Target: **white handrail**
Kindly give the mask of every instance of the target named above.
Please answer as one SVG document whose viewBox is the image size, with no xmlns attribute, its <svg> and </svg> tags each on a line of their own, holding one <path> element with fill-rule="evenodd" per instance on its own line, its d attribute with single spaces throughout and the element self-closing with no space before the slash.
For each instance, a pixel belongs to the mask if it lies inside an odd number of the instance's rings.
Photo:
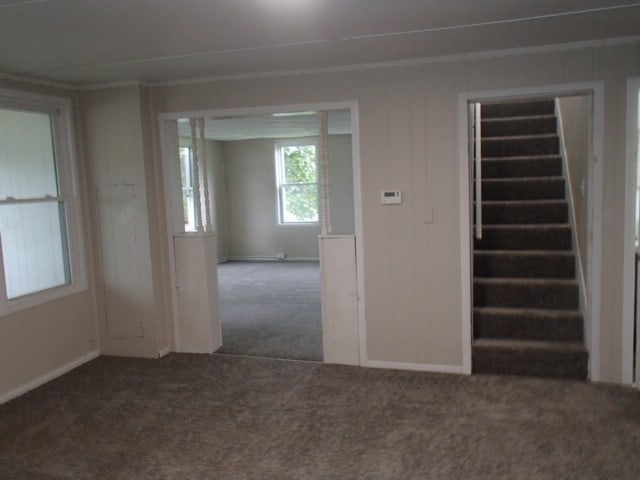
<svg viewBox="0 0 640 480">
<path fill-rule="evenodd" d="M 474 142 L 475 180 L 475 237 L 478 239 L 482 239 L 482 172 L 481 163 L 482 159 L 481 146 L 481 104 L 477 101 L 474 105 L 474 130 L 473 128 Z"/>
</svg>

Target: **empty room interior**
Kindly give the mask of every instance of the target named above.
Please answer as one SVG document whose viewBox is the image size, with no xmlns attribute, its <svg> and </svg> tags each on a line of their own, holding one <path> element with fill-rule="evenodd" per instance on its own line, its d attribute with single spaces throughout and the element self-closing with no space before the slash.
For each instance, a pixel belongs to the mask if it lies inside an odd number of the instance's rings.
<svg viewBox="0 0 640 480">
<path fill-rule="evenodd" d="M 218 478 L 223 479 L 640 478 L 640 268 L 640 3 L 629 0 L 455 1 L 206 0 L 6 0 L 0 6 L 0 479 Z"/>
</svg>

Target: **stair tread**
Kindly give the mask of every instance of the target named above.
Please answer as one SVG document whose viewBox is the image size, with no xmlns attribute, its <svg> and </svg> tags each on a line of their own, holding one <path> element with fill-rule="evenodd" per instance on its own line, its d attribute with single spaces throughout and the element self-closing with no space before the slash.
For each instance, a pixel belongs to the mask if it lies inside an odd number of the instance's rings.
<svg viewBox="0 0 640 480">
<path fill-rule="evenodd" d="M 525 160 L 548 159 L 559 159 L 562 157 L 558 154 L 536 154 L 532 155 L 505 156 L 487 157 L 482 157 L 482 162 L 505 161 L 521 161 Z"/>
<path fill-rule="evenodd" d="M 577 353 L 587 353 L 587 349 L 583 342 L 577 341 L 557 341 L 535 340 L 507 339 L 489 338 L 474 339 L 473 347 L 484 349 L 503 349 L 524 351 L 529 350 L 533 350 L 551 352 L 565 352 L 569 351 Z"/>
<path fill-rule="evenodd" d="M 489 140 L 493 141 L 498 140 L 504 140 L 537 139 L 541 139 L 558 137 L 558 133 L 535 133 L 533 134 L 505 135 L 499 136 L 482 136 L 482 140 Z M 491 158 L 497 158 L 495 157 L 488 157 Z"/>
<path fill-rule="evenodd" d="M 552 176 L 522 176 L 514 177 L 482 178 L 482 182 L 506 183 L 513 182 L 521 182 L 525 183 L 534 182 L 560 181 L 564 181 L 564 177 L 561 175 L 556 175 Z"/>
<path fill-rule="evenodd" d="M 474 307 L 473 310 L 475 314 L 495 314 L 521 316 L 533 316 L 541 318 L 566 317 L 581 317 L 582 315 L 579 310 L 557 309 L 529 308 L 490 307 Z"/>
<path fill-rule="evenodd" d="M 475 249 L 473 254 L 484 255 L 492 255 L 525 256 L 542 256 L 542 257 L 551 255 L 556 256 L 574 256 L 574 250 L 491 250 Z"/>
<path fill-rule="evenodd" d="M 541 285 L 551 284 L 559 286 L 570 286 L 577 285 L 577 281 L 575 279 L 553 278 L 531 278 L 519 277 L 513 278 L 509 277 L 503 278 L 479 277 L 474 277 L 474 283 L 493 284 L 499 285 L 502 284 L 518 284 L 522 285 L 526 284 Z"/>
<path fill-rule="evenodd" d="M 504 121 L 523 120 L 527 120 L 546 119 L 555 118 L 555 114 L 540 114 L 536 115 L 521 115 L 506 117 L 488 117 L 482 118 L 482 122 Z"/>
<path fill-rule="evenodd" d="M 526 200 L 483 200 L 481 204 L 502 205 L 516 204 L 535 205 L 560 204 L 565 204 L 568 202 L 564 199 L 530 199 Z"/>
<path fill-rule="evenodd" d="M 529 224 L 491 224 L 483 223 L 482 228 L 497 229 L 561 229 L 559 228 L 565 229 L 570 228 L 570 223 L 551 223 Z"/>
</svg>

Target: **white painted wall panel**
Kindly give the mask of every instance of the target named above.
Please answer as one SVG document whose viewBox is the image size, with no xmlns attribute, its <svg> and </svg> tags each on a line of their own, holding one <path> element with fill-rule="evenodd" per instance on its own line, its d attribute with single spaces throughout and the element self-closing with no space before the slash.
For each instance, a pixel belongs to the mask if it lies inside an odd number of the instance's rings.
<svg viewBox="0 0 640 480">
<path fill-rule="evenodd" d="M 640 75 L 640 44 L 585 48 L 522 54 L 514 51 L 498 57 L 444 59 L 416 66 L 224 81 L 157 88 L 158 110 L 165 112 L 358 100 L 359 109 L 363 234 L 357 244 L 364 249 L 366 347 L 371 360 L 400 362 L 412 358 L 424 365 L 462 366 L 462 327 L 460 261 L 460 233 L 458 128 L 467 128 L 464 119 L 457 118 L 457 96 L 467 91 L 491 90 L 604 80 L 605 113 L 604 198 L 602 305 L 602 380 L 619 381 L 621 377 L 622 264 L 623 256 L 626 77 Z M 379 192 L 394 183 L 410 194 L 398 215 L 379 204 Z M 417 182 L 416 167 L 419 163 L 416 151 L 422 151 L 425 164 L 417 169 L 426 175 L 426 181 Z M 415 99 L 424 98 L 424 121 L 418 112 Z M 422 232 L 419 226 L 433 211 L 432 221 Z M 418 205 L 425 201 L 429 207 L 424 213 L 419 210 Z"/>
<path fill-rule="evenodd" d="M 143 139 L 143 116 L 140 91 L 136 86 L 85 93 L 83 97 L 84 125 L 87 147 L 86 152 L 91 171 L 90 181 L 95 195 L 97 236 L 94 240 L 94 247 L 100 254 L 97 276 L 100 287 L 97 299 L 102 353 L 116 355 L 156 357 L 158 353 L 156 334 L 156 321 L 159 317 L 154 290 L 150 228 L 154 221 L 154 209 L 149 206 L 147 184 L 149 180 L 145 166 L 145 145 Z"/>
<path fill-rule="evenodd" d="M 358 365 L 360 361 L 358 329 L 358 307 L 356 277 L 356 263 L 355 236 L 320 236 L 319 241 L 323 302 L 322 306 L 323 338 L 323 360 L 327 363 Z"/>
<path fill-rule="evenodd" d="M 179 351 L 194 353 L 212 353 L 222 346 L 221 324 L 218 306 L 217 261 L 215 234 L 182 234 L 174 237 L 176 271 L 179 333 Z"/>
</svg>

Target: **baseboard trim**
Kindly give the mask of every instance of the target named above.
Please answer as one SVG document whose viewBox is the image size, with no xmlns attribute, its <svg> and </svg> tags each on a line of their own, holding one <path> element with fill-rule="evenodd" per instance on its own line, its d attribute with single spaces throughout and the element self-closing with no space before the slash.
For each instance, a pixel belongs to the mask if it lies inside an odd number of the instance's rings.
<svg viewBox="0 0 640 480">
<path fill-rule="evenodd" d="M 42 385 L 98 357 L 100 354 L 98 350 L 95 350 L 66 364 L 17 388 L 10 391 L 4 394 L 0 395 L 0 405 L 1 405 Z"/>
<path fill-rule="evenodd" d="M 226 261 L 254 261 L 277 262 L 305 261 L 319 261 L 319 257 L 288 257 L 284 259 L 279 259 L 274 256 L 229 256 Z"/>
<path fill-rule="evenodd" d="M 170 349 L 171 348 L 167 347 L 162 349 L 158 352 L 158 358 L 162 358 L 169 354 L 170 353 Z"/>
<path fill-rule="evenodd" d="M 420 371 L 437 373 L 460 374 L 466 374 L 463 366 L 461 365 L 424 364 L 399 362 L 382 361 L 374 360 L 368 360 L 361 366 L 375 368 L 392 369 L 401 370 Z"/>
</svg>

